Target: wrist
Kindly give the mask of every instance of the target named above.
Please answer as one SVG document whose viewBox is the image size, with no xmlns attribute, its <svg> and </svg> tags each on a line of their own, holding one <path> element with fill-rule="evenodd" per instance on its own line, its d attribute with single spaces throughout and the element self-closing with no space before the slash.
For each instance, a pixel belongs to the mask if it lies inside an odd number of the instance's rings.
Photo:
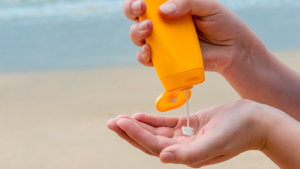
<svg viewBox="0 0 300 169">
<path fill-rule="evenodd" d="M 259 123 L 259 127 L 263 135 L 264 142 L 260 145 L 258 150 L 259 150 L 264 153 L 273 147 L 271 142 L 274 140 L 276 140 L 276 138 L 274 138 L 274 132 L 277 133 L 280 129 L 282 125 L 286 125 L 288 123 L 289 117 L 288 115 L 287 115 L 283 112 L 275 108 L 266 105 L 262 105 L 265 107 L 261 109 Z"/>
<path fill-rule="evenodd" d="M 250 106 L 255 109 L 254 110 L 254 111 L 249 112 L 249 116 L 248 120 L 252 123 L 251 132 L 247 134 L 251 135 L 250 136 L 250 144 L 248 150 L 263 150 L 266 146 L 269 136 L 268 134 L 272 128 L 268 121 L 267 120 L 272 117 L 268 117 L 272 114 L 266 112 L 269 112 L 269 106 L 254 102 L 253 103 L 255 104 Z"/>
<path fill-rule="evenodd" d="M 259 150 L 267 156 L 276 164 L 282 169 L 299 168 L 300 165 L 298 155 L 299 157 L 300 151 L 299 143 L 300 137 L 300 125 L 297 121 L 278 109 L 272 108 L 274 109 L 265 113 L 266 116 L 263 121 L 263 126 L 266 132 L 266 141 L 264 147 Z"/>
<path fill-rule="evenodd" d="M 233 48 L 233 52 L 231 60 L 231 64 L 222 72 L 221 71 L 221 75 L 225 77 L 234 75 L 235 76 L 242 76 L 244 77 L 246 75 L 251 76 L 255 75 L 255 70 L 260 69 L 266 67 L 271 59 L 273 58 L 272 54 L 265 46 L 258 36 L 251 30 L 247 27 L 242 28 L 244 31 L 239 36 L 236 40 L 235 44 Z"/>
<path fill-rule="evenodd" d="M 240 36 L 237 41 L 235 46 L 234 53 L 231 63 L 221 74 L 230 84 L 241 97 L 245 99 L 249 99 L 258 102 L 264 103 L 257 99 L 257 95 L 264 92 L 256 92 L 264 87 L 266 83 L 273 81 L 274 79 L 269 78 L 266 74 L 275 74 L 271 71 L 276 71 L 276 67 L 274 63 L 274 58 L 272 54 L 265 46 L 262 42 L 249 28 L 245 28 L 247 31 Z M 265 96 L 261 96 L 262 99 Z"/>
</svg>

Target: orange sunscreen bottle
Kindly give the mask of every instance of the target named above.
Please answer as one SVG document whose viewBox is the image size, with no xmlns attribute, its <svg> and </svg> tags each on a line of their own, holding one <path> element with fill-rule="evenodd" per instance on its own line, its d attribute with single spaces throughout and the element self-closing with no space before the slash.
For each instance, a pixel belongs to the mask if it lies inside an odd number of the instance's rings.
<svg viewBox="0 0 300 169">
<path fill-rule="evenodd" d="M 139 17 L 141 21 L 148 19 L 152 21 L 153 25 L 153 32 L 151 36 L 146 39 L 146 43 L 151 47 L 151 58 L 157 73 L 166 91 L 157 98 L 156 105 L 157 110 L 163 112 L 171 110 L 180 107 L 186 103 L 186 90 L 188 90 L 188 100 L 191 96 L 191 91 L 187 89 L 193 88 L 193 86 L 203 82 L 205 80 L 203 60 L 201 51 L 195 27 L 191 16 L 187 15 L 178 19 L 166 19 L 161 17 L 159 13 L 159 6 L 163 4 L 167 0 L 145 0 L 147 5 L 147 10 L 144 16 Z"/>
</svg>

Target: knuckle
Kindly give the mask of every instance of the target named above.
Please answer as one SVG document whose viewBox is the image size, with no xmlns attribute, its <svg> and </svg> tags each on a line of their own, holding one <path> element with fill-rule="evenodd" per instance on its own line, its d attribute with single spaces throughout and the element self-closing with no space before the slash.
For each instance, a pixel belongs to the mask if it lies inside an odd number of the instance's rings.
<svg viewBox="0 0 300 169">
<path fill-rule="evenodd" d="M 129 35 L 132 40 L 134 38 L 135 28 L 135 24 L 130 27 Z"/>
<path fill-rule="evenodd" d="M 123 5 L 123 9 L 125 16 L 127 14 L 128 15 L 131 11 L 131 6 L 130 8 L 131 2 L 133 0 L 125 0 Z"/>
<path fill-rule="evenodd" d="M 124 5 L 123 12 L 124 10 L 124 15 L 129 19 L 131 19 L 132 18 L 130 14 L 130 10 Z"/>
<path fill-rule="evenodd" d="M 144 61 L 141 57 L 140 54 L 140 50 L 138 53 L 137 51 L 136 57 L 139 62 L 144 65 Z"/>
<path fill-rule="evenodd" d="M 125 7 L 124 6 L 123 12 L 124 10 L 124 14 L 129 20 L 130 18 L 129 12 L 130 13 L 128 9 Z"/>
<path fill-rule="evenodd" d="M 140 55 L 140 51 L 139 50 L 136 54 L 136 57 L 139 62 L 141 61 Z"/>
</svg>

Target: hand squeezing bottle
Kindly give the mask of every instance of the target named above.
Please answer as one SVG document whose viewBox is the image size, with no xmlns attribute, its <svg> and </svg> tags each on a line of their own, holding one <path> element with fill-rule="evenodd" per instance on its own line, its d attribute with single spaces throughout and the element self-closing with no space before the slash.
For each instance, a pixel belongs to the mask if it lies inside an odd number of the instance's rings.
<svg viewBox="0 0 300 169">
<path fill-rule="evenodd" d="M 146 39 L 146 43 L 151 47 L 151 58 L 159 78 L 165 89 L 165 92 L 158 97 L 156 101 L 156 107 L 158 111 L 163 112 L 178 108 L 185 104 L 191 96 L 191 89 L 196 85 L 203 82 L 205 80 L 203 60 L 196 30 L 191 16 L 187 15 L 178 19 L 166 19 L 161 17 L 159 13 L 159 6 L 163 4 L 167 0 L 145 0 L 147 5 L 147 10 L 145 14 L 139 18 L 141 21 L 149 19 L 153 22 L 153 32 L 151 36 Z M 189 130 L 189 120 L 187 126 L 188 127 L 182 129 L 185 135 L 193 135 L 191 127 Z"/>
</svg>

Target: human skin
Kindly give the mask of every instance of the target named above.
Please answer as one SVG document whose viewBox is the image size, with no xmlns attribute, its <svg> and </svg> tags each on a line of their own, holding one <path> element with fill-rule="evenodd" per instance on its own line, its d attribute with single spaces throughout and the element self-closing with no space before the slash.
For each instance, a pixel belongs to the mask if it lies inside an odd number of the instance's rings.
<svg viewBox="0 0 300 169">
<path fill-rule="evenodd" d="M 186 117 L 166 117 L 143 114 L 137 114 L 132 117 L 121 115 L 108 121 L 107 126 L 131 144 L 148 154 L 157 156 L 165 163 L 183 164 L 196 168 L 225 161 L 247 150 L 260 150 L 272 160 L 281 168 L 300 168 L 298 157 L 300 153 L 300 125 L 296 120 L 300 121 L 300 75 L 299 71 L 291 69 L 279 61 L 265 46 L 262 42 L 242 21 L 236 14 L 216 0 L 170 0 L 160 7 L 159 11 L 162 17 L 171 18 L 177 18 L 187 14 L 192 15 L 199 39 L 206 71 L 213 71 L 221 74 L 243 98 L 249 99 L 265 104 L 261 104 L 247 100 L 243 100 L 233 103 L 218 106 L 201 111 L 190 116 L 195 135 L 191 137 L 182 136 L 181 127 L 186 125 Z M 154 27 L 149 19 L 140 23 L 137 18 L 144 14 L 147 8 L 144 0 L 126 0 L 124 4 L 124 13 L 128 18 L 137 22 L 130 28 L 130 37 L 134 44 L 143 47 L 137 54 L 137 59 L 146 66 L 153 66 L 151 59 L 151 46 L 145 44 L 145 38 L 150 37 Z"/>
<path fill-rule="evenodd" d="M 195 26 L 197 31 L 202 52 L 205 70 L 220 73 L 231 85 L 243 99 L 248 99 L 280 109 L 300 122 L 300 77 L 299 73 L 280 62 L 265 46 L 258 36 L 246 26 L 240 18 L 231 10 L 221 3 L 215 0 L 169 0 L 158 9 L 162 17 L 173 19 L 189 14 L 193 16 Z M 153 66 L 151 59 L 151 46 L 145 44 L 145 38 L 150 37 L 153 30 L 153 26 L 150 20 L 139 22 L 138 17 L 144 14 L 147 8 L 144 0 L 126 0 L 124 4 L 124 13 L 130 19 L 137 22 L 130 27 L 130 37 L 134 44 L 142 47 L 137 54 L 137 58 L 139 62 L 146 66 Z"/>
<path fill-rule="evenodd" d="M 222 105 L 206 109 L 190 115 L 191 127 L 193 127 L 195 132 L 194 136 L 187 137 L 182 135 L 181 127 L 186 125 L 186 116 L 182 117 L 168 117 L 138 113 L 130 117 L 125 115 L 121 115 L 108 121 L 107 126 L 132 145 L 150 155 L 157 156 L 164 163 L 183 164 L 195 168 L 218 163 L 225 161 L 239 154 L 248 150 L 260 150 L 278 165 L 282 169 L 300 168 L 299 153 L 300 155 L 300 123 L 295 120 L 283 112 L 275 108 L 262 104 L 247 100 L 241 100 L 236 102 Z"/>
</svg>

